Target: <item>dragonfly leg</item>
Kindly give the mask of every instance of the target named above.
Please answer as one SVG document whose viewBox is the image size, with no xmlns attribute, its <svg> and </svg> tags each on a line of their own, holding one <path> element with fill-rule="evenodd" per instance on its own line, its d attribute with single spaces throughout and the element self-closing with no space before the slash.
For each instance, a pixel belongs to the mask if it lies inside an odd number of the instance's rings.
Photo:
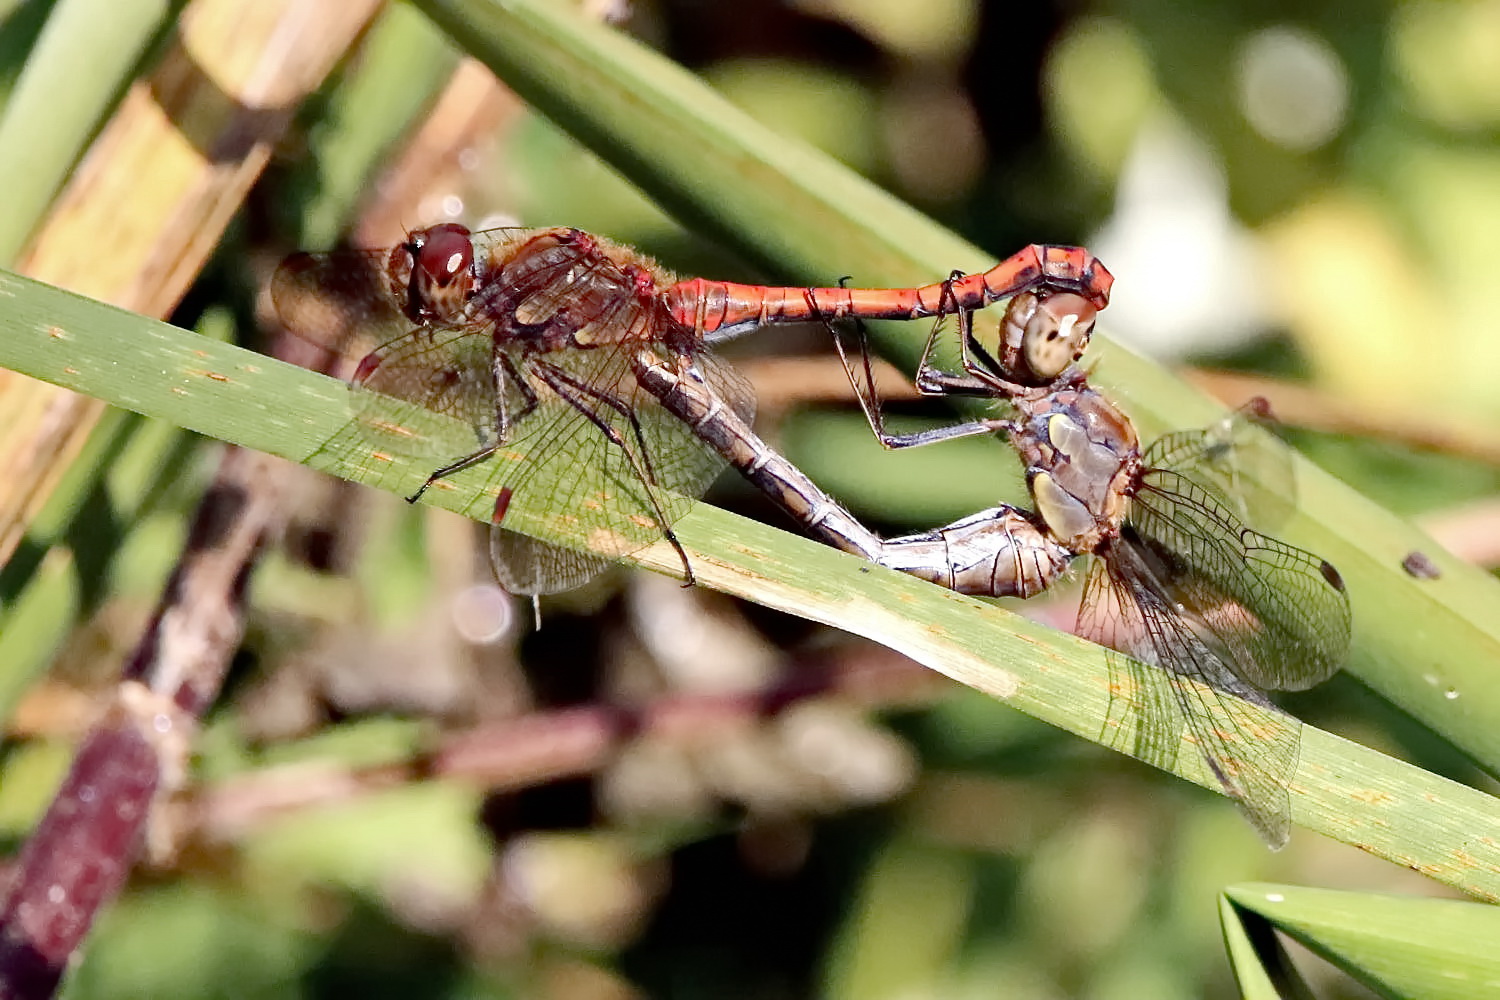
<svg viewBox="0 0 1500 1000">
<path fill-rule="evenodd" d="M 967 378 L 954 380 L 962 387 L 962 395 L 978 394 L 996 398 L 1011 397 L 1019 386 L 998 377 L 995 373 L 1005 370 L 974 335 L 973 326 L 974 309 L 959 309 L 954 301 L 954 310 L 959 328 L 960 355 L 962 368 Z M 952 394 L 953 389 L 945 387 L 941 391 Z"/>
<path fill-rule="evenodd" d="M 513 358 L 503 350 L 495 353 L 497 367 L 495 372 L 496 380 L 496 396 L 501 404 L 498 408 L 497 442 L 502 443 L 510 441 L 510 428 L 534 411 L 538 404 L 538 397 L 528 381 L 517 368 Z M 511 413 L 505 403 L 510 385 L 521 395 L 522 405 L 515 413 Z"/>
<path fill-rule="evenodd" d="M 981 419 L 956 424 L 946 425 L 905 434 L 888 434 L 879 436 L 880 442 L 885 448 L 893 450 L 915 447 L 966 437 L 1002 433 L 1010 434 L 1015 432 L 1016 426 L 1013 421 L 1001 419 Z"/>
<path fill-rule="evenodd" d="M 892 434 L 886 430 L 875 381 L 867 332 L 864 324 L 855 319 L 861 362 L 858 371 L 852 362 L 838 330 L 831 327 L 836 350 L 862 410 L 872 431 L 883 447 L 894 450 L 976 435 L 1012 432 L 1015 424 L 1008 420 L 983 419 L 907 434 Z M 941 315 L 930 335 L 918 367 L 917 388 L 925 394 L 940 395 L 973 395 L 993 398 L 995 390 L 983 381 L 940 371 L 931 365 L 931 356 L 943 322 Z"/>
<path fill-rule="evenodd" d="M 920 394 L 936 396 L 968 396 L 991 399 L 1008 397 L 1014 393 L 1016 387 L 992 374 L 1001 369 L 987 349 L 974 337 L 972 319 L 975 309 L 962 307 L 954 290 L 954 285 L 966 276 L 955 269 L 943 283 L 937 318 L 930 333 L 914 377 L 914 383 Z M 945 318 L 950 315 L 958 316 L 962 373 L 949 372 L 937 367 L 932 358 Z"/>
<path fill-rule="evenodd" d="M 593 387 L 565 371 L 541 361 L 534 361 L 531 368 L 560 397 L 597 427 L 610 443 L 619 448 L 644 487 L 646 495 L 664 537 L 678 554 L 684 569 L 684 586 L 693 586 L 696 581 L 687 553 L 677 537 L 658 492 L 657 481 L 639 420 L 633 409 L 617 397 Z M 629 423 L 635 443 L 635 448 L 619 430 L 585 401 L 590 399 L 615 411 Z"/>
<path fill-rule="evenodd" d="M 521 375 L 508 355 L 499 352 L 498 357 L 506 375 L 510 377 L 521 394 L 523 402 L 519 410 L 512 414 L 503 406 L 499 407 L 499 417 L 495 432 L 495 440 L 483 446 L 473 453 L 456 460 L 432 472 L 416 491 L 405 498 L 408 503 L 416 503 L 435 482 L 484 462 L 494 455 L 500 446 L 509 440 L 511 426 L 534 410 L 538 402 L 535 392 Z"/>
<path fill-rule="evenodd" d="M 861 359 L 861 372 L 857 373 L 850 360 L 841 335 L 835 326 L 828 324 L 833 336 L 834 346 L 862 411 L 874 435 L 883 443 L 887 437 L 874 376 L 866 328 L 862 321 L 856 319 L 855 323 Z"/>
<path fill-rule="evenodd" d="M 493 443 L 485 446 L 473 453 L 448 464 L 432 472 L 416 491 L 405 498 L 408 503 L 416 503 L 435 482 L 486 461 L 495 454 L 500 445 Z"/>
</svg>

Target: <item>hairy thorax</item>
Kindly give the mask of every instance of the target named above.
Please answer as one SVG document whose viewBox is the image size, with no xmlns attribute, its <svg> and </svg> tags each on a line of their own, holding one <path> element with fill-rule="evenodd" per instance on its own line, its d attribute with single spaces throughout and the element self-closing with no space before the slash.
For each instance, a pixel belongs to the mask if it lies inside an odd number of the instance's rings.
<svg viewBox="0 0 1500 1000">
<path fill-rule="evenodd" d="M 1015 400 L 1022 416 L 1012 440 L 1027 468 L 1028 483 L 1038 512 L 1058 542 L 1076 552 L 1096 552 L 1115 537 L 1127 512 L 1134 483 L 1138 480 L 1141 459 L 1138 435 L 1125 415 L 1096 391 L 1081 385 L 1047 393 L 1027 394 Z"/>
</svg>

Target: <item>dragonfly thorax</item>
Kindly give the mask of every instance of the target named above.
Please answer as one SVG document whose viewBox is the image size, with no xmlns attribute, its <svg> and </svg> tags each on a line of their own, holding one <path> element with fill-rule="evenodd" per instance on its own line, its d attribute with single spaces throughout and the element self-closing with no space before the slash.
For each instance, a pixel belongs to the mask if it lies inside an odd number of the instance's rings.
<svg viewBox="0 0 1500 1000">
<path fill-rule="evenodd" d="M 1085 387 L 1015 400 L 1025 417 L 1013 434 L 1013 442 L 1027 465 L 1029 486 L 1039 514 L 1056 539 L 1071 551 L 1096 552 L 1118 534 L 1140 473 L 1140 451 L 1137 436 L 1127 418 L 1101 395 Z"/>
<path fill-rule="evenodd" d="M 659 288 L 671 277 L 646 257 L 630 249 L 578 230 L 559 228 L 540 232 L 510 251 L 493 285 L 496 290 L 475 304 L 474 310 L 493 320 L 496 339 L 539 353 L 635 344 L 675 342 L 681 330 L 661 302 Z"/>
</svg>

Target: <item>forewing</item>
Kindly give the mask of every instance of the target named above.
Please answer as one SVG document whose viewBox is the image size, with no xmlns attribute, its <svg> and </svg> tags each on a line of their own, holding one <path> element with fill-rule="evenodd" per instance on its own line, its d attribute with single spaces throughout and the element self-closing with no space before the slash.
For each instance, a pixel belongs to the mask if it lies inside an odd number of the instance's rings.
<svg viewBox="0 0 1500 1000">
<path fill-rule="evenodd" d="M 355 411 L 364 419 L 404 421 L 423 431 L 421 438 L 404 447 L 400 453 L 438 457 L 445 463 L 496 441 L 500 406 L 516 407 L 514 395 L 497 398 L 492 340 L 484 326 L 420 328 L 364 356 L 352 385 Z M 435 421 L 432 414 L 448 419 Z"/>
<path fill-rule="evenodd" d="M 351 405 L 355 419 L 322 449 L 337 451 L 351 462 L 361 462 L 357 453 L 388 454 L 431 458 L 434 470 L 494 443 L 497 432 L 497 404 L 492 361 L 492 342 L 487 324 L 412 326 L 392 294 L 386 271 L 389 250 L 353 250 L 319 254 L 298 253 L 285 259 L 271 280 L 271 294 L 282 322 L 299 337 L 339 355 L 352 366 Z"/>
<path fill-rule="evenodd" d="M 378 347 L 405 335 L 412 328 L 391 294 L 385 268 L 389 250 L 350 250 L 327 253 L 297 253 L 286 258 L 278 267 L 270 283 L 271 296 L 281 322 L 293 334 L 354 364 Z"/>
<path fill-rule="evenodd" d="M 1175 595 L 1163 585 L 1155 556 L 1122 538 L 1092 570 L 1079 616 L 1079 632 L 1139 662 L 1123 665 L 1135 682 L 1131 687 L 1138 709 L 1137 742 L 1146 760 L 1170 760 L 1184 726 L 1224 790 L 1272 847 L 1282 847 L 1289 836 L 1290 819 L 1289 785 L 1296 771 L 1300 748 L 1300 723 L 1275 711 L 1261 693 L 1227 675 L 1215 643 L 1175 611 Z M 1168 708 L 1161 690 L 1161 675 L 1143 665 L 1162 668 L 1176 705 Z"/>
<path fill-rule="evenodd" d="M 1147 471 L 1131 505 L 1128 523 L 1138 535 L 1140 547 L 1156 559 L 1160 584 L 1169 606 L 1180 605 L 1201 629 L 1205 643 L 1223 658 L 1225 671 L 1261 689 L 1301 690 L 1327 679 L 1340 668 L 1350 642 L 1350 614 L 1347 594 L 1336 570 L 1322 558 L 1246 527 L 1213 492 L 1181 474 L 1164 468 Z"/>
</svg>

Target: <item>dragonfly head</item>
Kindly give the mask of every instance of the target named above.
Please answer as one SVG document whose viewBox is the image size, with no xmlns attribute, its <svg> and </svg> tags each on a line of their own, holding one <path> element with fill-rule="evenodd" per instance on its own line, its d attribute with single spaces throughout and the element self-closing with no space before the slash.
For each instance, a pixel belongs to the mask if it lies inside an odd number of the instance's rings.
<svg viewBox="0 0 1500 1000">
<path fill-rule="evenodd" d="M 1088 345 L 1096 320 L 1097 308 L 1082 296 L 1068 291 L 1044 295 L 1028 292 L 1013 297 L 1005 313 L 1003 364 L 1012 378 L 1025 385 L 1040 385 L 1053 382 L 1082 356 Z"/>
<path fill-rule="evenodd" d="M 392 292 L 408 319 L 415 323 L 452 322 L 460 318 L 475 284 L 473 243 L 468 229 L 456 223 L 445 223 L 411 232 L 406 240 L 391 251 L 387 269 Z"/>
</svg>

